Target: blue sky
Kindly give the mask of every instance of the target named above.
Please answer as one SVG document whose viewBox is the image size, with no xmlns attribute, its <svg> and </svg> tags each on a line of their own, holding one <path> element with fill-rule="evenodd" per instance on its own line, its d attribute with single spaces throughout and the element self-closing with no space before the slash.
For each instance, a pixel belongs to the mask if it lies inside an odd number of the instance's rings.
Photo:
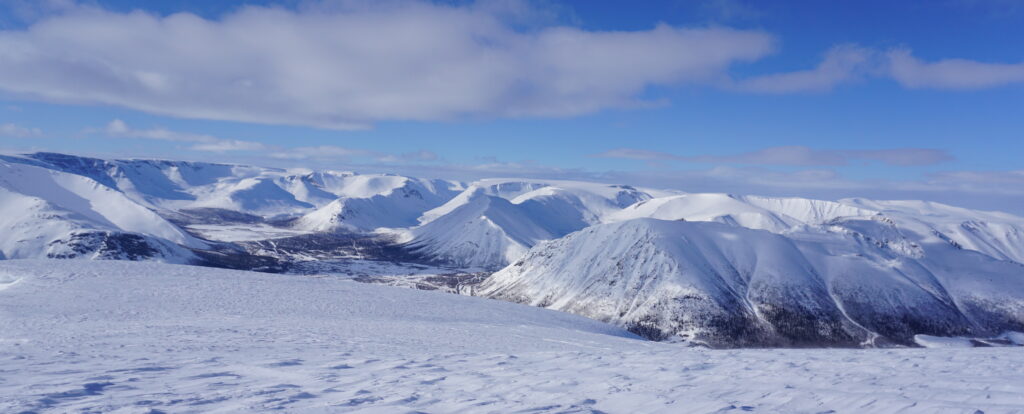
<svg viewBox="0 0 1024 414">
<path fill-rule="evenodd" d="M 1024 214 L 1024 41 L 1024 4 L 1008 0 L 958 0 L 923 2 L 860 1 L 854 2 L 725 0 L 624 2 L 495 0 L 483 1 L 291 1 L 277 2 L 0 0 L 0 149 L 9 152 L 45 150 L 111 157 L 154 157 L 389 172 L 463 179 L 509 175 L 613 181 L 688 190 L 822 197 L 920 198 Z"/>
</svg>

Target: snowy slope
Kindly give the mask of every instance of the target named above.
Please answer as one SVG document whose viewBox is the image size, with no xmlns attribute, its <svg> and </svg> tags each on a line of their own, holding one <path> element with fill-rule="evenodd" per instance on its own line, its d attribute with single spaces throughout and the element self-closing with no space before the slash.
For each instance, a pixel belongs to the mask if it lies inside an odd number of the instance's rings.
<svg viewBox="0 0 1024 414">
<path fill-rule="evenodd" d="M 1017 349 L 785 350 L 710 350 L 634 340 L 621 330 L 570 315 L 501 302 L 439 293 L 361 284 L 330 278 L 272 275 L 192 267 L 122 262 L 72 263 L 57 261 L 9 261 L 0 263 L 0 360 L 5 374 L 0 382 L 0 412 L 167 412 L 172 413 L 331 412 L 521 412 L 544 413 L 595 412 L 793 412 L 1007 413 L 1024 411 L 1023 354 Z"/>
<path fill-rule="evenodd" d="M 400 207 L 409 210 L 418 210 L 416 215 L 441 204 L 456 194 L 462 184 L 440 180 L 425 180 L 382 174 L 362 175 L 348 172 L 296 170 L 210 163 L 157 160 L 108 160 L 53 153 L 35 153 L 18 156 L 0 156 L 6 162 L 32 165 L 90 178 L 103 185 L 122 192 L 129 198 L 143 205 L 162 211 L 227 210 L 271 218 L 304 215 L 340 199 L 354 198 L 363 199 L 389 195 L 401 188 L 420 195 L 424 205 Z"/>
<path fill-rule="evenodd" d="M 840 200 L 840 202 L 851 206 L 879 211 L 891 219 L 902 229 L 924 242 L 946 242 L 962 248 L 977 251 L 996 258 L 1024 263 L 1024 218 L 1006 213 L 971 210 L 927 201 L 877 201 L 857 198 Z"/>
<path fill-rule="evenodd" d="M 866 218 L 828 229 L 816 228 L 786 236 L 717 223 L 707 223 L 637 219 L 591 227 L 536 247 L 524 257 L 486 280 L 478 294 L 574 313 L 623 326 L 651 338 L 675 337 L 716 346 L 784 345 L 801 346 L 877 344 L 894 343 L 912 345 L 914 334 L 991 336 L 1006 330 L 1024 330 L 1024 266 L 944 245 L 928 245 L 915 250 L 897 242 L 890 223 Z"/>
<path fill-rule="evenodd" d="M 662 197 L 640 202 L 608 215 L 604 222 L 613 222 L 641 218 L 654 218 L 666 220 L 709 221 L 784 234 L 808 226 L 828 225 L 832 221 L 841 221 L 849 218 L 878 216 L 893 223 L 901 234 L 914 244 L 947 243 L 965 249 L 977 251 L 998 259 L 1024 263 L 1024 218 L 1004 213 L 972 210 L 924 201 L 880 201 L 857 198 L 832 201 L 778 197 L 743 196 L 710 193 L 706 194 L 685 194 Z"/>
<path fill-rule="evenodd" d="M 178 262 L 187 261 L 191 254 L 177 244 L 200 249 L 206 245 L 148 209 L 127 198 L 121 193 L 84 176 L 62 173 L 43 168 L 0 161 L 0 227 L 4 236 L 0 239 L 0 249 L 7 258 L 59 257 L 148 258 L 159 258 Z"/>
<path fill-rule="evenodd" d="M 396 176 L 371 176 L 351 175 L 340 177 L 336 175 L 328 176 L 319 174 L 314 176 L 322 189 L 329 192 L 338 198 L 324 206 L 299 218 L 293 226 L 300 230 L 327 232 L 336 231 L 370 231 L 380 228 L 393 228 L 410 227 L 418 224 L 418 218 L 426 212 L 439 206 L 456 196 L 461 185 L 457 183 L 439 180 L 427 180 Z M 325 180 L 326 176 L 334 179 Z"/>
<path fill-rule="evenodd" d="M 552 180 L 494 179 L 484 179 L 469 184 L 463 192 L 452 198 L 444 205 L 424 213 L 420 219 L 421 223 L 426 223 L 449 212 L 468 201 L 469 197 L 477 193 L 506 199 L 515 204 L 520 204 L 529 200 L 535 200 L 541 204 L 545 203 L 545 197 L 558 199 L 555 203 L 570 203 L 574 210 L 569 218 L 585 217 L 587 223 L 592 224 L 605 216 L 637 202 L 671 194 L 672 192 L 659 190 L 641 189 L 623 185 L 614 185 L 577 181 Z"/>
<path fill-rule="evenodd" d="M 784 232 L 796 226 L 821 224 L 840 217 L 874 215 L 878 212 L 863 208 L 859 208 L 835 202 L 797 198 L 776 198 L 710 193 L 701 194 L 685 194 L 659 198 L 641 202 L 625 208 L 609 217 L 607 221 L 611 222 L 642 218 L 653 218 L 667 220 L 709 221 L 735 225 L 748 228 L 766 230 L 778 233 Z"/>
<path fill-rule="evenodd" d="M 467 189 L 444 204 L 426 212 L 419 219 L 422 225 L 399 233 L 416 253 L 434 260 L 459 266 L 487 268 L 499 268 L 511 262 L 540 241 L 551 240 L 600 222 L 607 216 L 631 204 L 653 198 L 649 192 L 625 186 L 565 181 L 525 181 L 490 179 L 472 183 Z"/>
<path fill-rule="evenodd" d="M 526 210 L 504 198 L 488 195 L 480 188 L 472 189 L 461 194 L 451 204 L 458 203 L 457 207 L 423 225 L 411 229 L 403 234 L 408 248 L 417 254 L 435 261 L 460 267 L 475 268 L 499 268 L 520 256 L 539 241 L 552 239 L 563 235 L 547 225 L 559 226 L 564 223 L 539 221 Z M 439 209 L 445 209 L 450 205 L 446 204 Z"/>
</svg>

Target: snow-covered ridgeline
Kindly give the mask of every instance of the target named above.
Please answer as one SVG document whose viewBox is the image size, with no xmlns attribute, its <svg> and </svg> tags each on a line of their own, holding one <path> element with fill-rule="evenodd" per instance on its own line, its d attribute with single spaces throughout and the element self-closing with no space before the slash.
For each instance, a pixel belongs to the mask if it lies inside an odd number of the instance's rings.
<svg viewBox="0 0 1024 414">
<path fill-rule="evenodd" d="M 31 165 L 71 175 L 85 177 L 167 217 L 204 226 L 226 220 L 271 220 L 271 224 L 295 234 L 318 232 L 364 233 L 373 231 L 396 234 L 429 260 L 496 269 L 508 264 L 538 242 L 557 238 L 591 225 L 645 217 L 671 220 L 710 221 L 786 234 L 808 227 L 827 226 L 830 221 L 850 217 L 876 216 L 894 222 L 897 231 L 911 245 L 939 241 L 1001 259 L 1024 262 L 1024 218 L 1002 213 L 974 211 L 929 202 L 850 199 L 835 201 L 714 194 L 691 194 L 595 183 L 551 180 L 488 179 L 468 184 L 451 181 L 421 179 L 383 174 L 359 174 L 342 171 L 263 168 L 249 166 L 158 160 L 107 160 L 52 153 L 0 156 L 10 165 Z M 145 234 L 182 243 L 164 232 Z M 446 226 L 430 225 L 445 215 Z M 203 227 L 202 233 L 216 237 L 219 233 Z M 487 201 L 486 209 L 479 206 L 489 196 L 500 200 Z M 267 235 L 289 233 L 268 228 Z M 471 209 L 485 214 L 474 216 L 466 214 Z M 225 241 L 238 238 L 228 232 Z M 488 212 L 508 219 L 487 217 Z M 464 230 L 456 233 L 450 230 L 453 226 Z"/>
<path fill-rule="evenodd" d="M 185 247 L 201 248 L 206 245 L 149 209 L 128 198 L 121 192 L 102 185 L 88 177 L 27 165 L 0 161 L 0 238 L 0 252 L 8 259 L 46 257 L 69 258 L 79 257 L 125 259 L 152 259 L 175 262 L 186 262 L 192 257 Z"/>
<path fill-rule="evenodd" d="M 1024 264 L 1000 260 L 942 242 L 917 245 L 901 240 L 892 223 L 884 219 L 860 218 L 830 221 L 830 225 L 782 235 L 718 223 L 636 219 L 595 226 L 537 246 L 525 256 L 485 281 L 479 294 L 574 313 L 623 326 L 648 337 L 681 339 L 718 346 L 780 345 L 791 346 L 846 346 L 896 344 L 913 345 L 914 334 L 994 336 L 1004 331 L 1024 331 Z"/>
<path fill-rule="evenodd" d="M 85 258 L 195 262 L 195 254 L 208 264 L 277 269 L 278 262 L 372 255 L 385 260 L 426 262 L 470 270 L 502 270 L 484 286 L 488 295 L 574 312 L 618 324 L 650 337 L 677 336 L 721 345 L 912 343 L 914 335 L 992 335 L 999 329 L 1017 329 L 1021 320 L 1019 279 L 1024 258 L 1024 218 L 1002 213 L 976 211 L 920 201 L 824 200 L 668 192 L 618 185 L 552 180 L 487 179 L 471 183 L 338 171 L 289 170 L 232 165 L 148 160 L 105 160 L 50 153 L 0 157 L 0 258 Z M 223 243 L 199 240 L 189 232 Z"/>
</svg>

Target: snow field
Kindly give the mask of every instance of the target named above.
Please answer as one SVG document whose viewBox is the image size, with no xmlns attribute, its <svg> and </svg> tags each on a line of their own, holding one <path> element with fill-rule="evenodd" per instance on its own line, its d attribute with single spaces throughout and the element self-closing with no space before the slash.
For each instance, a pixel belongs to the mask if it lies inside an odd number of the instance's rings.
<svg viewBox="0 0 1024 414">
<path fill-rule="evenodd" d="M 849 350 L 708 350 L 642 341 L 617 328 L 570 315 L 502 302 L 433 292 L 361 284 L 329 277 L 273 275 L 151 263 L 11 260 L 0 263 L 0 339 L 0 412 L 39 412 L 182 413 L 283 411 L 288 412 L 447 412 L 630 413 L 634 412 L 943 413 L 1024 413 L 1024 353 L 1015 348 Z"/>
</svg>

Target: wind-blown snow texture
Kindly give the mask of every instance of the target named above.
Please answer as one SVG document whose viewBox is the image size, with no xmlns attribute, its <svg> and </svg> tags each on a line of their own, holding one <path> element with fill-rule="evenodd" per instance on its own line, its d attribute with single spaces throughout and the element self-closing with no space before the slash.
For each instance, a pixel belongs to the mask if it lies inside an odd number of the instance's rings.
<svg viewBox="0 0 1024 414">
<path fill-rule="evenodd" d="M 1024 411 L 1024 355 L 1017 348 L 856 350 L 709 350 L 642 341 L 617 328 L 567 314 L 479 298 L 363 284 L 334 278 L 266 274 L 151 263 L 42 261 L 0 261 L 0 412 L 159 412 L 178 413 L 223 412 L 524 412 L 547 413 L 604 412 L 697 413 L 736 412 L 1011 413 Z"/>
<path fill-rule="evenodd" d="M 916 335 L 989 337 L 1007 331 L 1024 331 L 1024 218 L 1003 213 L 976 211 L 927 202 L 850 199 L 834 201 L 661 191 L 628 186 L 552 180 L 490 179 L 469 183 L 388 175 L 156 160 L 107 160 L 52 153 L 0 156 L 0 258 L 68 258 L 145 260 L 276 271 L 316 268 L 306 264 L 334 260 L 374 260 L 444 267 L 454 274 L 499 271 L 480 286 L 458 290 L 567 311 L 613 323 L 651 338 L 681 339 L 718 346 L 828 346 L 917 345 Z"/>
</svg>

